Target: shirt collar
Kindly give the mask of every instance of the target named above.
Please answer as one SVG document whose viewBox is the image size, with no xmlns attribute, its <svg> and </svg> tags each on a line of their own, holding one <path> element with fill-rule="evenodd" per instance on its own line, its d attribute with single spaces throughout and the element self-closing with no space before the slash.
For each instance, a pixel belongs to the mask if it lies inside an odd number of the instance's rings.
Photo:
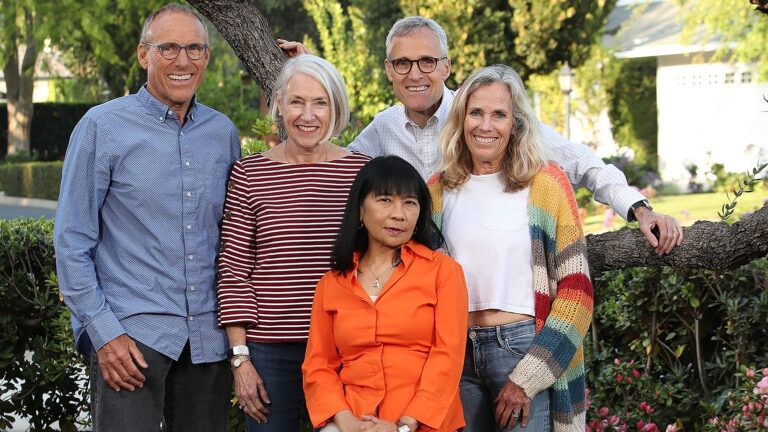
<svg viewBox="0 0 768 432">
<path fill-rule="evenodd" d="M 420 243 L 413 240 L 410 240 L 401 247 L 401 259 L 407 268 L 417 255 L 418 256 L 432 261 L 434 258 L 434 251 L 425 246 Z M 358 267 L 360 255 L 356 251 L 353 256 L 353 267 L 348 276 L 348 280 L 354 274 Z"/>
<path fill-rule="evenodd" d="M 145 83 L 141 88 L 136 95 L 139 100 L 152 116 L 160 122 L 165 122 L 170 117 L 175 118 L 176 116 L 175 111 L 169 106 L 160 101 L 147 90 L 147 86 Z M 198 105 L 196 101 L 196 95 L 193 95 L 187 114 L 187 118 L 194 121 Z"/>
</svg>

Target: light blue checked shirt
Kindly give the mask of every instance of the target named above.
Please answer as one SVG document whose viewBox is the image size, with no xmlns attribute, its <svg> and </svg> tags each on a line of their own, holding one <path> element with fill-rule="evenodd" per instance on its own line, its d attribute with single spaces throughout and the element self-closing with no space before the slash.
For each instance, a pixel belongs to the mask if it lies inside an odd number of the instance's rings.
<svg viewBox="0 0 768 432">
<path fill-rule="evenodd" d="M 93 108 L 81 119 L 72 134 L 65 159 L 54 233 L 57 269 L 61 293 L 72 313 L 75 338 L 79 342 L 85 329 L 96 350 L 125 332 L 132 338 L 173 359 L 178 359 L 185 344 L 189 341 L 193 363 L 215 362 L 225 358 L 228 347 L 225 333 L 217 327 L 215 284 L 220 229 L 227 177 L 232 164 L 241 156 L 237 129 L 226 116 L 193 100 L 183 127 L 179 123 L 175 112 L 143 88 L 136 94 L 122 97 Z"/>
</svg>

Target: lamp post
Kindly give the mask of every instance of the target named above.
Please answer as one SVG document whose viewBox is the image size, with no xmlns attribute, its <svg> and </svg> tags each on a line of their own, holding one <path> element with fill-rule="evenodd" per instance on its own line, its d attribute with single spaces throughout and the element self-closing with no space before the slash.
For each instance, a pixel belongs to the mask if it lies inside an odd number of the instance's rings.
<svg viewBox="0 0 768 432">
<path fill-rule="evenodd" d="M 566 139 L 570 140 L 570 95 L 572 91 L 574 74 L 567 61 L 558 74 L 558 79 L 560 87 L 565 97 L 565 119 L 564 134 Z"/>
</svg>

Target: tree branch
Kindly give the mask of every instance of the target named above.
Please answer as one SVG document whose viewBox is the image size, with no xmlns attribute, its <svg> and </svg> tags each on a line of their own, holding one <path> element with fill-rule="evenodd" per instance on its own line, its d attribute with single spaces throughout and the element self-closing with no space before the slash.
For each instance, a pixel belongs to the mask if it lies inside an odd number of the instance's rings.
<svg viewBox="0 0 768 432">
<path fill-rule="evenodd" d="M 590 271 L 594 276 L 604 271 L 633 267 L 653 267 L 668 266 L 676 268 L 697 268 L 715 270 L 724 270 L 736 268 L 768 254 L 768 205 L 752 214 L 744 216 L 731 226 L 723 222 L 698 221 L 690 227 L 685 227 L 683 244 L 677 247 L 668 255 L 658 256 L 645 239 L 639 229 L 626 228 L 613 232 L 587 236 Z"/>
</svg>

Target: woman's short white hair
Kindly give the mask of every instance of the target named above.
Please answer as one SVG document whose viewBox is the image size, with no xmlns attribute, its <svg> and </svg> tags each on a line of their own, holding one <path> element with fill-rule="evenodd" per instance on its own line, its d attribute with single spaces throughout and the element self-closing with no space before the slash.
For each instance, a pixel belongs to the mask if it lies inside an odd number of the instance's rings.
<svg viewBox="0 0 768 432">
<path fill-rule="evenodd" d="M 306 74 L 321 84 L 327 93 L 332 111 L 327 136 L 321 141 L 326 141 L 333 136 L 338 136 L 346 127 L 349 121 L 350 115 L 349 101 L 347 95 L 345 81 L 339 72 L 331 63 L 324 59 L 310 54 L 302 54 L 288 60 L 284 65 L 276 81 L 273 93 L 271 112 L 272 119 L 279 127 L 284 127 L 283 120 L 278 110 L 279 102 L 284 95 L 286 84 L 298 73 Z"/>
<path fill-rule="evenodd" d="M 422 29 L 427 29 L 433 32 L 439 41 L 440 47 L 440 56 L 448 56 L 447 36 L 445 31 L 438 23 L 431 19 L 419 16 L 410 16 L 398 20 L 391 28 L 386 38 L 386 56 L 389 58 L 391 51 L 393 40 L 398 37 L 402 37 Z"/>
</svg>

